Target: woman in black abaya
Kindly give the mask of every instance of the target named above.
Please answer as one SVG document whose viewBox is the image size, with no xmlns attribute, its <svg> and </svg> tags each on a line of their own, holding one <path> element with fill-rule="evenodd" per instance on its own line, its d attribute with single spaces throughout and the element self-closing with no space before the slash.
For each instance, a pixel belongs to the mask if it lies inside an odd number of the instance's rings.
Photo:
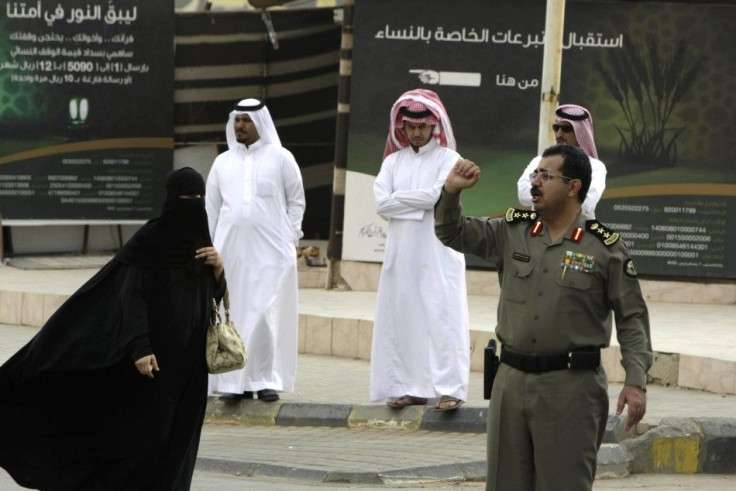
<svg viewBox="0 0 736 491">
<path fill-rule="evenodd" d="M 60 307 L 33 339 L 0 368 L 0 464 L 22 486 L 47 490 L 119 489 L 186 490 L 190 487 L 207 400 L 206 331 L 212 311 L 212 299 L 220 300 L 226 288 L 222 260 L 210 241 L 204 202 L 205 185 L 201 176 L 190 167 L 171 172 L 166 178 L 167 196 L 161 216 L 146 223 L 114 258 Z"/>
</svg>

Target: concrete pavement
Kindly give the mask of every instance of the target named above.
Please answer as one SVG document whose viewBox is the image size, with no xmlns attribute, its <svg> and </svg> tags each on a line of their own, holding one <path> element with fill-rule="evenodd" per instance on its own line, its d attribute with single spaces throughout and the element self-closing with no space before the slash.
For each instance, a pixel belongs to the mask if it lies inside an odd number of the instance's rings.
<svg viewBox="0 0 736 491">
<path fill-rule="evenodd" d="M 280 403 L 270 404 L 252 400 L 228 405 L 212 397 L 208 409 L 208 421 L 203 430 L 198 469 L 256 478 L 285 478 L 314 484 L 339 482 L 359 485 L 419 482 L 475 482 L 485 479 L 485 442 L 484 425 L 487 403 L 482 398 L 482 374 L 471 371 L 468 403 L 454 414 L 437 415 L 428 408 L 414 407 L 396 411 L 368 400 L 369 362 L 361 351 L 361 336 L 355 335 L 352 344 L 336 338 L 336 331 L 360 330 L 373 320 L 375 292 L 329 292 L 315 288 L 300 290 L 300 353 L 295 394 L 283 394 Z M 621 476 L 631 472 L 736 473 L 736 395 L 730 392 L 719 393 L 653 384 L 649 386 L 647 415 L 635 434 L 623 435 L 612 417 L 598 476 Z M 702 378 L 712 378 L 714 367 L 727 370 L 736 360 L 736 342 L 733 323 L 736 305 L 668 304 L 654 302 L 650 304 L 655 349 L 679 356 L 679 372 L 683 372 L 682 358 L 689 357 L 712 371 Z M 0 267 L 0 322 L 13 321 L 0 326 L 0 363 L 31 338 L 45 317 L 97 270 L 93 269 L 39 271 Z M 489 332 L 495 316 L 495 299 L 483 295 L 471 297 L 471 314 L 476 332 Z M 610 384 L 611 409 L 615 407 L 621 384 Z M 733 387 L 736 382 L 720 380 L 718 387 Z M 355 353 L 351 357 L 333 355 L 340 352 Z M 320 335 L 330 332 L 326 345 Z M 696 325 L 698 336 L 691 335 Z"/>
<path fill-rule="evenodd" d="M 254 400 L 225 405 L 215 396 L 211 398 L 201 441 L 198 469 L 258 478 L 283 478 L 308 483 L 344 482 L 358 485 L 445 481 L 477 481 L 485 478 L 485 435 L 483 429 L 487 404 L 482 400 L 482 378 L 479 372 L 471 372 L 469 400 L 456 415 L 437 418 L 430 408 L 414 407 L 396 411 L 368 401 L 369 361 L 327 356 L 300 354 L 295 393 L 283 394 L 280 402 L 269 404 Z M 736 396 L 657 386 L 651 386 L 648 395 L 648 412 L 640 431 L 657 425 L 665 418 L 734 418 Z M 0 325 L 0 360 L 6 359 L 37 332 L 37 328 L 20 326 Z M 613 408 L 621 385 L 611 384 L 609 391 Z M 679 439 L 692 444 L 693 439 Z M 607 472 L 603 465 L 599 473 Z M 627 473 L 618 471 L 617 476 Z"/>
</svg>

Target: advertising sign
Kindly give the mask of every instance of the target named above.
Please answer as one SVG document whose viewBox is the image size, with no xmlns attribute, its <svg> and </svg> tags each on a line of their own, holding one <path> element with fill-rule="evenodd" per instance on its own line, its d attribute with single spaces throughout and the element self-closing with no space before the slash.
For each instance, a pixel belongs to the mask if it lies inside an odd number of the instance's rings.
<svg viewBox="0 0 736 491">
<path fill-rule="evenodd" d="M 649 275 L 736 278 L 736 261 L 726 246 L 735 240 L 736 176 L 733 171 L 736 148 L 731 142 L 736 131 L 736 55 L 735 6 L 637 2 L 575 2 L 567 2 L 562 47 L 561 104 L 579 104 L 591 110 L 598 153 L 608 170 L 606 190 L 596 209 L 596 218 L 619 233 L 628 246 L 640 273 Z M 545 2 L 513 1 L 372 0 L 356 2 L 343 260 L 382 261 L 387 222 L 374 212 L 372 186 L 379 169 L 388 131 L 390 106 L 405 91 L 419 87 L 437 91 L 449 112 L 460 154 L 482 166 L 481 181 L 462 195 L 465 213 L 474 216 L 500 216 L 509 207 L 519 207 L 516 182 L 536 152 L 540 108 L 545 19 Z"/>
<path fill-rule="evenodd" d="M 105 0 L 30 0 L 20 1 L 0 0 L 0 211 L 7 225 L 16 220 L 143 220 L 158 214 L 164 195 L 163 181 L 173 162 L 173 108 L 174 10 L 173 1 Z"/>
</svg>

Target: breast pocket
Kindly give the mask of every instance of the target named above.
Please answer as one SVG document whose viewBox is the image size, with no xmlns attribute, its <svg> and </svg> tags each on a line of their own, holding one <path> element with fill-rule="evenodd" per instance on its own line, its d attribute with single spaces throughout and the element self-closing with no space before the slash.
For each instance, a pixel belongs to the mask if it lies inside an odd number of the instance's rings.
<svg viewBox="0 0 736 491">
<path fill-rule="evenodd" d="M 531 280 L 534 267 L 533 263 L 523 263 L 518 265 L 512 265 L 512 269 L 505 280 L 506 284 L 504 284 L 502 288 L 505 293 L 505 299 L 519 303 L 526 303 L 531 284 Z"/>
<path fill-rule="evenodd" d="M 256 190 L 257 196 L 265 198 L 273 197 L 275 194 L 275 188 L 274 184 L 268 181 L 258 181 L 257 183 Z"/>
<path fill-rule="evenodd" d="M 563 277 L 556 278 L 556 283 L 560 286 L 566 289 L 571 289 L 573 294 L 576 291 L 585 291 L 591 288 L 592 276 L 588 273 L 573 271 L 567 271 L 567 274 Z"/>
<path fill-rule="evenodd" d="M 555 283 L 559 286 L 558 291 L 558 296 L 555 302 L 555 311 L 566 318 L 573 319 L 580 317 L 585 318 L 589 318 L 590 314 L 590 309 L 595 306 L 601 297 L 602 292 L 596 292 L 593 285 L 594 277 L 591 273 L 587 273 L 573 270 L 568 270 L 564 277 L 559 276 L 555 279 Z"/>
</svg>

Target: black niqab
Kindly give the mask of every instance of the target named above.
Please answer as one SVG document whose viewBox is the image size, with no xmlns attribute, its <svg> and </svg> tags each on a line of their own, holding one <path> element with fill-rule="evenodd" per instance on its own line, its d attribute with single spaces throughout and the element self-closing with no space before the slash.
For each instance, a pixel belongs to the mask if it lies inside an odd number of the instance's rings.
<svg viewBox="0 0 736 491">
<path fill-rule="evenodd" d="M 135 234 L 121 251 L 115 256 L 116 260 L 129 264 L 146 267 L 161 268 L 174 268 L 184 266 L 197 272 L 201 271 L 204 259 L 198 260 L 194 259 L 196 249 L 212 245 L 208 225 L 204 202 L 205 184 L 201 175 L 194 169 L 186 167 L 169 173 L 166 179 L 167 196 L 160 217 L 149 221 Z M 193 196 L 197 194 L 201 197 L 182 198 L 181 196 Z"/>
</svg>

